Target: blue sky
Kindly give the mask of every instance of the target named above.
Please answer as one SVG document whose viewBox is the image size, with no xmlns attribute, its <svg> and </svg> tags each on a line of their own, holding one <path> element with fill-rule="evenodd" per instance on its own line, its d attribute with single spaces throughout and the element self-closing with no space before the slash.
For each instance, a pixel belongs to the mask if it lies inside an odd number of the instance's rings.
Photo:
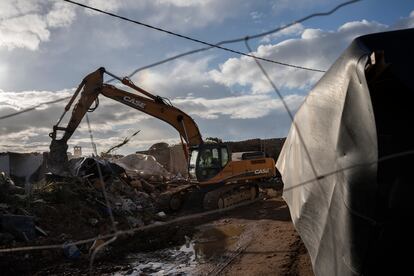
<svg viewBox="0 0 414 276">
<path fill-rule="evenodd" d="M 118 75 L 125 75 L 137 68 L 184 51 L 200 47 L 198 44 L 106 16 L 93 13 L 58 0 L 2 0 L 0 4 L 0 115 L 11 113 L 41 102 L 69 95 L 86 74 L 101 66 Z M 132 78 L 136 84 L 156 94 L 168 97 L 196 120 L 204 137 L 217 136 L 227 140 L 286 136 L 290 126 L 289 119 L 280 102 L 251 59 L 214 49 L 141 72 Z M 152 1 L 78 0 L 83 3 L 190 36 L 212 42 L 258 33 L 277 27 L 314 12 L 329 10 L 343 1 L 313 0 L 271 0 L 265 1 L 223 0 L 162 0 Z M 315 18 L 277 34 L 251 41 L 254 54 L 281 61 L 326 70 L 357 35 L 414 26 L 414 1 L 384 1 L 365 0 L 346 7 L 327 17 Z M 90 116 L 98 149 L 104 151 L 138 129 L 142 132 L 118 153 L 126 153 L 144 149 L 159 141 L 178 142 L 178 134 L 166 124 L 109 100 L 102 99 L 100 108 Z M 63 110 L 63 103 L 39 108 L 34 112 L 23 114 L 0 122 L 0 151 L 46 151 L 50 140 L 47 134 Z M 292 110 L 296 110 L 312 87 L 323 74 L 303 71 L 271 64 L 264 64 L 272 79 L 281 90 Z M 82 145 L 87 153 L 90 148 L 86 126 L 82 123 L 69 145 Z M 240 51 L 247 51 L 244 43 L 228 45 Z"/>
</svg>

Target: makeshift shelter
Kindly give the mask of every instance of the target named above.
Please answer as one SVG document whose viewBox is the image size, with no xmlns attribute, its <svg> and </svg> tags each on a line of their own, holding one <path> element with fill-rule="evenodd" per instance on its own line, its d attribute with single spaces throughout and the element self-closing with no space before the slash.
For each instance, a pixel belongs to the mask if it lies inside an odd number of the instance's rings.
<svg viewBox="0 0 414 276">
<path fill-rule="evenodd" d="M 309 252 L 315 275 L 374 275 L 390 273 L 398 275 L 411 268 L 411 257 L 406 248 L 407 244 L 412 244 L 413 235 L 409 225 L 413 212 L 412 201 L 414 187 L 411 174 L 414 154 L 414 136 L 411 128 L 414 120 L 414 80 L 412 67 L 414 63 L 414 29 L 404 30 L 366 35 L 355 39 L 311 91 L 298 111 L 277 163 L 284 183 L 284 197 L 289 206 L 293 222 Z"/>
</svg>

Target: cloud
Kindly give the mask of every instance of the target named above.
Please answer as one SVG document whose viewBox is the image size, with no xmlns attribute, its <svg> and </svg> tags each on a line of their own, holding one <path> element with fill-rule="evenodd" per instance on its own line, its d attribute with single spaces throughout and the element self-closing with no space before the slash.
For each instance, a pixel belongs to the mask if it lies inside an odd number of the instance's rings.
<svg viewBox="0 0 414 276">
<path fill-rule="evenodd" d="M 275 44 L 271 44 L 259 45 L 257 49 L 253 54 L 257 56 L 280 61 L 286 63 L 294 64 L 317 69 L 328 69 L 329 67 L 349 43 L 358 36 L 369 33 L 384 31 L 390 29 L 386 25 L 373 21 L 362 20 L 345 23 L 335 31 L 328 31 L 308 28 L 299 32 L 301 37 L 285 40 Z M 271 92 L 272 88 L 257 67 L 253 59 L 248 57 L 243 57 L 239 58 L 232 58 L 221 64 L 219 69 L 210 71 L 211 76 L 216 82 L 230 87 L 238 85 L 251 87 L 253 93 L 258 94 Z M 279 88 L 288 89 L 309 89 L 323 74 L 312 72 L 261 62 L 272 79 Z M 297 31 L 302 28 L 296 27 Z"/>
<path fill-rule="evenodd" d="M 252 11 L 254 12 L 250 12 L 250 16 L 252 19 L 254 23 L 261 23 L 262 21 L 263 16 L 264 18 L 264 14 L 258 11 Z"/>
<path fill-rule="evenodd" d="M 187 94 L 197 92 L 203 85 L 207 85 L 213 83 L 208 73 L 208 67 L 211 57 L 206 57 L 196 60 L 184 59 L 175 61 L 171 64 L 160 69 L 151 69 L 143 71 L 134 76 L 132 80 L 137 84 L 145 89 L 147 89 L 153 93 L 169 97 L 182 96 Z"/>
<path fill-rule="evenodd" d="M 16 0 L 12 1 L 0 1 L 0 20 L 18 16 L 22 14 L 26 14 L 40 11 L 41 7 L 39 1 L 33 0 L 34 1 L 20 0 Z"/>
<path fill-rule="evenodd" d="M 196 115 L 202 118 L 209 119 L 217 119 L 221 115 L 228 115 L 230 119 L 255 119 L 264 117 L 273 112 L 286 112 L 280 99 L 275 99 L 268 95 L 239 95 L 239 96 L 219 98 L 220 99 L 193 98 L 177 99 L 172 102 L 191 115 Z M 291 110 L 296 110 L 303 101 L 304 96 L 292 94 L 294 95 L 289 95 L 284 98 L 286 102 Z"/>
<path fill-rule="evenodd" d="M 64 2 L 47 2 L 39 0 L 17 0 L 13 1 L 1 1 L 0 6 L 0 47 L 4 47 L 9 50 L 20 48 L 28 49 L 33 51 L 39 49 L 39 45 L 50 40 L 52 30 L 69 26 L 78 19 L 83 16 L 107 16 L 97 12 L 83 8 Z M 110 12 L 119 12 L 124 15 L 133 12 L 131 17 L 147 23 L 174 30 L 186 31 L 207 26 L 209 24 L 217 24 L 228 18 L 236 16 L 237 10 L 241 9 L 238 4 L 243 0 L 225 1 L 217 0 L 195 1 L 173 0 L 145 1 L 125 0 L 127 1 L 104 0 L 85 0 L 80 2 L 90 6 Z"/>
<path fill-rule="evenodd" d="M 123 5 L 122 2 L 124 1 L 112 0 L 86 0 L 82 1 L 80 1 L 89 6 L 90 6 L 107 11 L 108 12 L 114 12 L 119 10 Z M 85 10 L 87 13 L 94 14 L 96 15 L 97 13 L 93 11 L 89 10 Z"/>
<path fill-rule="evenodd" d="M 242 0 L 223 1 L 221 0 L 201 0 L 197 1 L 185 0 L 160 0 L 151 2 L 151 10 L 156 11 L 149 19 L 153 24 L 158 24 L 164 26 L 171 26 L 174 30 L 187 31 L 193 29 L 205 27 L 210 24 L 217 24 L 222 22 L 228 18 L 236 17 L 240 10 L 245 9 L 249 2 Z"/>
<path fill-rule="evenodd" d="M 194 57 L 183 59 L 141 72 L 132 79 L 136 84 L 153 93 L 169 97 L 173 104 L 192 116 L 199 126 L 204 137 L 215 136 L 225 139 L 240 139 L 256 137 L 272 137 L 285 135 L 290 125 L 290 121 L 280 101 L 275 95 L 270 93 L 272 90 L 252 59 L 247 57 L 228 59 L 219 66 L 214 63 L 219 56 Z M 363 20 L 345 23 L 334 31 L 308 28 L 298 25 L 280 34 L 269 37 L 268 41 L 257 47 L 254 54 L 260 56 L 306 66 L 327 69 L 354 37 L 371 32 L 388 30 L 414 25 L 414 14 L 407 18 L 403 18 L 394 25 L 388 26 L 372 21 Z M 90 115 L 94 137 L 100 151 L 106 150 L 137 130 L 142 130 L 120 153 L 125 153 L 148 148 L 151 144 L 162 141 L 174 143 L 179 141 L 177 132 L 165 123 L 106 98 L 100 96 L 100 107 Z M 0 26 L 4 26 L 4 22 L 17 18 L 23 21 L 24 16 L 37 16 L 39 24 L 31 26 L 22 23 L 8 24 L 7 28 L 21 28 L 21 34 L 34 39 L 22 42 L 17 39 L 11 39 L 5 47 L 21 47 L 32 50 L 39 49 L 41 43 L 47 41 L 51 44 L 58 29 L 73 25 L 80 19 L 107 22 L 105 17 L 95 17 L 75 9 L 65 12 L 55 5 L 46 6 L 41 4 L 20 7 L 17 0 L 7 12 L 0 11 L 2 20 Z M 66 101 L 54 105 L 43 106 L 34 112 L 26 113 L 1 121 L 0 128 L 0 151 L 10 150 L 25 151 L 46 151 L 50 142 L 48 134 L 63 111 Z M 285 99 L 294 113 L 305 97 L 304 90 L 309 88 L 323 75 L 262 62 L 271 77 L 285 94 Z M 5 115 L 42 102 L 56 99 L 73 93 L 73 89 L 54 91 L 42 91 L 24 91 L 20 92 L 0 91 L 0 116 Z M 150 11 L 161 5 L 171 12 L 178 10 L 183 15 L 201 6 L 201 2 L 175 1 L 138 1 L 131 11 L 138 14 L 148 12 L 145 18 L 152 18 L 155 13 Z M 106 57 L 117 50 L 112 48 L 96 56 L 83 55 L 81 59 L 90 61 L 86 64 L 73 64 L 68 71 L 79 70 L 71 74 L 53 72 L 55 79 L 42 82 L 47 84 L 57 82 L 56 87 L 63 86 L 56 78 L 70 79 L 64 87 L 72 87 L 79 80 L 72 77 L 85 74 L 86 66 L 95 67 L 95 63 L 105 62 L 111 64 Z M 86 153 L 90 151 L 90 141 L 86 123 L 82 122 L 70 141 L 70 146 L 79 144 L 84 147 Z M 106 8 L 129 14 L 124 9 L 125 2 L 112 1 L 96 3 L 96 5 L 113 5 Z M 111 40 L 100 29 L 87 34 L 89 40 Z M 209 6 L 209 12 L 225 5 L 227 1 L 211 1 L 203 2 Z M 66 44 L 60 41 L 46 53 L 52 58 L 54 51 L 61 51 Z M 138 56 L 125 51 L 125 55 L 133 62 L 141 60 L 148 52 Z M 116 40 L 124 40 L 123 25 L 112 32 L 116 34 Z M 161 15 L 163 24 L 174 21 L 176 15 L 166 14 Z M 16 67 L 5 64 L 0 64 L 0 71 L 11 72 L 16 71 Z M 47 75 L 52 71 L 38 65 L 35 69 Z M 53 58 L 48 63 L 60 64 L 67 61 L 68 57 L 58 62 Z M 67 51 L 64 55 L 78 56 L 78 52 Z M 177 22 L 171 28 L 178 28 L 183 23 Z M 142 5 L 143 11 L 136 11 L 138 5 Z M 82 36 L 75 41 L 84 41 L 86 36 Z M 117 70 L 130 70 L 121 66 Z M 60 35 L 69 41 L 73 38 Z M 37 60 L 30 60 L 31 64 L 35 64 Z M 197 28 L 196 24 L 190 28 Z M 25 51 L 27 55 L 33 53 Z"/>
<path fill-rule="evenodd" d="M 54 3 L 51 9 L 47 15 L 46 16 L 46 21 L 48 25 L 49 26 L 53 28 L 62 27 L 66 27 L 70 25 L 75 19 L 76 15 L 75 8 L 63 2 L 58 2 Z"/>
<path fill-rule="evenodd" d="M 286 36 L 296 36 L 301 34 L 304 30 L 304 26 L 300 23 L 297 23 L 287 28 L 280 31 L 264 37 L 261 40 L 262 43 L 268 43 L 275 39 L 280 38 Z"/>
<path fill-rule="evenodd" d="M 98 109 L 89 115 L 95 141 L 98 147 L 102 151 L 118 143 L 125 137 L 138 129 L 142 132 L 121 152 L 128 152 L 146 149 L 155 142 L 166 141 L 173 144 L 179 142 L 178 133 L 168 124 L 110 99 L 100 96 L 100 105 Z M 173 98 L 172 103 L 190 115 L 198 122 L 206 120 L 214 121 L 213 125 L 222 125 L 221 121 L 240 120 L 237 124 L 233 123 L 227 130 L 220 133 L 220 137 L 228 137 L 246 127 L 241 121 L 263 118 L 272 114 L 283 114 L 284 110 L 280 100 L 272 98 L 271 95 L 234 95 L 217 98 L 195 97 Z M 40 107 L 34 112 L 24 113 L 20 115 L 3 120 L 0 129 L 0 151 L 14 150 L 21 151 L 47 151 L 50 141 L 48 134 L 62 113 L 67 101 Z M 56 92 L 48 91 L 0 92 L 0 116 L 12 113 L 40 103 L 57 99 L 71 95 L 75 89 L 68 89 Z M 90 143 L 88 130 L 84 120 L 69 141 L 69 146 L 80 145 L 86 149 L 85 153 L 90 152 Z M 303 100 L 303 96 L 295 95 L 290 95 L 285 98 L 291 109 L 296 110 Z M 218 127 L 208 128 L 208 124 L 201 123 L 201 128 L 203 135 L 208 136 L 216 134 Z M 173 83 L 176 90 L 186 81 Z M 61 125 L 66 125 L 71 113 L 68 113 Z"/>
<path fill-rule="evenodd" d="M 151 129 L 156 125 L 150 117 L 140 112 L 106 98 L 100 96 L 100 107 L 93 113 L 89 114 L 94 137 L 99 149 L 104 150 L 117 143 L 132 132 L 142 128 L 144 131 L 140 135 L 136 143 L 137 148 L 135 150 L 141 149 L 146 149 L 148 144 L 152 141 L 157 141 L 165 137 L 169 139 L 173 137 L 178 141 L 178 135 L 172 130 L 161 127 L 158 129 Z M 34 111 L 22 114 L 2 120 L 0 127 L 0 151 L 17 151 L 21 152 L 42 151 L 47 151 L 51 140 L 48 135 L 52 130 L 52 127 L 63 112 L 64 108 L 68 101 L 64 101 L 59 103 L 41 106 Z M 73 94 L 73 89 L 69 89 L 55 92 L 51 91 L 39 91 L 5 92 L 0 90 L 0 116 L 12 113 L 36 105 L 40 103 L 57 99 Z M 83 145 L 86 149 L 90 148 L 90 143 L 88 129 L 84 119 L 72 137 L 69 141 L 70 147 L 78 144 Z M 60 126 L 65 126 L 70 118 L 71 113 L 68 113 Z M 140 146 L 138 142 L 142 139 L 144 142 Z M 90 154 L 90 149 L 85 151 Z"/>
<path fill-rule="evenodd" d="M 34 14 L 29 14 L 20 16 L 4 19 L 0 22 L 0 47 L 4 46 L 11 50 L 15 48 L 26 48 L 30 50 L 34 50 L 38 49 L 40 42 L 49 40 L 50 33 L 48 29 L 45 20 L 41 16 Z"/>
<path fill-rule="evenodd" d="M 414 27 L 414 9 L 409 15 L 407 18 L 402 18 L 392 26 L 392 29 L 412 28 Z"/>
<path fill-rule="evenodd" d="M 329 0 L 293 0 L 295 1 L 289 0 L 273 0 L 272 6 L 272 10 L 275 14 L 279 14 L 283 12 L 297 10 L 303 10 L 307 8 L 318 6 L 324 4 L 329 3 Z"/>
<path fill-rule="evenodd" d="M 49 41 L 51 33 L 49 28 L 67 27 L 75 20 L 75 9 L 61 2 L 54 3 L 51 5 L 39 0 L 34 0 L 30 1 L 24 0 L 18 0 L 16 1 L 2 1 L 0 4 L 0 47 L 4 47 L 10 50 L 17 48 L 25 48 L 33 51 L 39 48 L 40 43 Z"/>
</svg>

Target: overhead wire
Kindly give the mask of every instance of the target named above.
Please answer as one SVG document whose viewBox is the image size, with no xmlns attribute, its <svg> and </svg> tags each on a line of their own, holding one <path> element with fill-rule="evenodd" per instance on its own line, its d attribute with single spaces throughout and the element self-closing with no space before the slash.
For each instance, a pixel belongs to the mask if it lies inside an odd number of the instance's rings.
<svg viewBox="0 0 414 276">
<path fill-rule="evenodd" d="M 38 245 L 4 248 L 0 248 L 0 253 L 8 253 L 30 251 L 52 249 L 61 249 L 65 246 L 86 244 L 91 243 L 98 239 L 108 239 L 116 236 L 129 235 L 133 235 L 134 233 L 142 231 L 170 225 L 176 223 L 182 222 L 209 215 L 226 212 L 247 205 L 257 201 L 248 201 L 221 209 L 217 209 L 200 213 L 193 214 L 175 218 L 171 220 L 155 224 L 151 224 L 128 229 L 129 230 L 119 230 L 116 232 L 103 235 L 100 235 L 85 239 L 71 242 L 66 244 Z M 310 179 L 297 184 L 293 187 L 287 188 L 290 190 L 304 185 L 308 185 L 318 180 L 341 172 L 359 167 L 370 166 L 391 160 L 392 160 L 406 156 L 414 155 L 414 150 L 410 150 L 388 155 L 377 159 L 377 160 L 352 165 L 320 175 L 318 178 Z"/>
<path fill-rule="evenodd" d="M 293 126 L 297 133 L 299 138 L 300 142 L 304 148 L 306 156 L 308 159 L 313 173 L 315 177 L 315 179 L 318 179 L 318 174 L 312 160 L 311 156 L 304 139 L 299 128 L 294 120 L 294 116 L 283 96 L 280 91 L 272 80 L 267 72 L 257 58 L 253 55 L 255 63 L 256 63 L 260 70 L 275 92 L 281 101 L 283 105 L 285 110 L 288 114 Z M 248 37 L 244 40 L 246 48 L 251 52 L 252 52 L 252 50 L 248 42 Z"/>
<path fill-rule="evenodd" d="M 138 68 L 128 75 L 127 77 L 131 77 L 140 71 L 154 67 L 177 59 L 186 56 L 214 48 L 218 48 L 224 50 L 229 50 L 234 53 L 253 58 L 255 56 L 222 47 L 220 45 L 239 42 L 248 39 L 253 39 L 275 33 L 290 27 L 298 23 L 301 23 L 314 17 L 325 16 L 331 15 L 339 9 L 345 6 L 358 2 L 363 0 L 354 0 L 345 2 L 338 5 L 329 11 L 325 12 L 320 12 L 314 13 L 280 27 L 264 32 L 257 34 L 234 39 L 226 40 L 213 44 L 173 32 L 157 27 L 121 16 L 70 0 L 63 0 L 63 1 L 89 9 L 137 24 L 156 30 L 206 45 L 209 45 L 207 47 L 196 49 L 173 56 L 148 65 Z M 32 107 L 16 112 L 2 116 L 0 116 L 0 120 L 1 120 L 34 110 L 43 105 L 52 104 L 60 102 L 70 98 L 70 96 L 48 102 L 44 102 Z M 310 68 L 271 60 L 259 57 L 255 57 L 261 60 L 299 69 L 318 72 L 325 72 L 325 70 Z M 106 83 L 110 83 L 116 80 L 114 78 L 107 81 Z"/>
<path fill-rule="evenodd" d="M 118 236 L 117 233 L 118 232 L 111 206 L 109 200 L 106 190 L 106 184 L 102 173 L 101 166 L 98 160 L 98 155 L 96 145 L 93 138 L 93 134 L 88 114 L 86 112 L 86 118 L 88 129 L 90 136 L 90 140 L 93 151 L 95 156 L 94 160 L 97 168 L 100 185 L 105 201 L 106 208 L 109 215 L 112 226 L 112 229 L 115 234 L 112 238 L 97 246 L 93 251 L 90 259 L 89 268 L 90 274 L 92 274 L 94 261 L 96 257 L 96 254 L 106 246 L 110 244 L 116 240 Z"/>
<path fill-rule="evenodd" d="M 37 110 L 35 109 L 44 105 L 52 104 L 64 101 L 70 98 L 71 98 L 71 96 L 67 96 L 67 97 L 60 98 L 55 100 L 44 102 L 38 104 L 29 108 L 24 109 L 19 111 L 2 116 L 0 116 L 0 120 L 2 120 L 8 118 L 24 113 L 35 110 Z"/>
<path fill-rule="evenodd" d="M 318 176 L 313 168 L 315 174 L 315 178 L 298 184 L 297 186 L 307 184 L 333 174 L 339 173 L 339 172 L 361 166 L 367 166 L 384 161 L 394 158 L 398 158 L 404 155 L 409 155 L 414 153 L 414 152 L 409 151 L 384 157 L 371 162 L 360 164 L 353 165 L 333 172 Z M 253 58 L 258 66 L 277 94 L 280 98 L 287 112 L 294 124 L 293 115 L 283 97 L 277 87 L 270 78 L 266 71 L 263 67 L 258 60 L 262 60 L 258 57 L 252 54 L 247 55 Z M 31 250 L 53 248 L 57 248 L 62 246 L 60 245 L 52 245 L 50 246 L 41 246 L 37 247 L 35 246 L 19 248 L 1 249 L 0 248 L 0 252 L 14 252 L 18 251 Z M 148 227 L 144 227 L 131 229 L 127 231 L 118 231 L 114 233 L 103 236 L 107 238 L 114 237 L 121 234 L 130 234 L 138 230 L 150 228 L 153 226 Z M 252 50 L 248 43 L 248 39 L 257 38 L 253 36 L 242 38 L 245 42 L 247 48 L 251 53 Z M 57 100 L 41 104 L 40 104 L 35 107 L 30 108 L 30 110 L 19 112 L 19 114 L 25 112 L 32 110 L 41 105 L 49 103 L 52 103 L 64 100 L 64 99 Z M 334 9 L 334 11 L 338 9 L 342 6 L 352 3 L 360 1 L 361 0 L 356 0 L 344 3 Z M 94 240 L 95 238 L 76 242 L 72 244 L 79 244 L 89 242 Z M 7 116 L 0 117 L 0 119 L 11 117 L 6 115 Z M 264 35 L 269 34 L 269 32 L 263 33 Z M 74 2 L 69 0 L 63 0 L 69 2 Z M 308 16 L 307 19 L 311 18 L 313 16 Z M 172 221 L 165 224 L 174 223 Z M 162 226 L 160 225 L 156 225 L 153 227 Z M 306 150 L 306 145 L 304 145 L 304 146 Z M 178 220 L 174 220 L 175 223 Z"/>
<path fill-rule="evenodd" d="M 216 43 L 211 46 L 192 50 L 178 54 L 173 56 L 153 63 L 136 69 L 128 75 L 129 78 L 133 76 L 137 73 L 144 70 L 181 58 L 190 55 L 201 52 L 206 51 L 213 48 L 219 48 L 216 46 L 244 41 L 246 39 L 253 39 L 261 37 L 281 31 L 290 27 L 296 24 L 301 23 L 314 17 L 322 16 L 326 16 L 331 14 L 335 12 L 339 9 L 347 5 L 352 4 L 356 2 L 363 1 L 361 0 L 356 0 L 352 1 L 348 1 L 338 5 L 329 11 L 325 12 L 320 12 L 309 15 L 297 20 L 291 22 L 287 24 L 269 31 L 264 32 L 254 35 L 250 35 L 234 39 L 226 40 Z M 326 70 L 317 69 L 300 66 L 295 65 L 281 62 L 278 62 L 278 64 L 305 70 L 317 72 L 326 72 Z M 107 82 L 112 82 L 116 79 L 112 79 Z M 269 61 L 262 59 L 264 58 L 259 57 L 260 60 Z"/>
<path fill-rule="evenodd" d="M 203 48 L 192 50 L 188 52 L 177 55 L 155 63 L 150 67 L 145 65 L 146 69 L 188 55 L 215 48 L 230 52 L 243 56 L 254 57 L 249 54 L 229 48 L 220 45 L 241 42 L 246 39 L 254 39 L 278 32 L 282 30 L 315 17 L 331 15 L 339 9 L 345 6 L 358 2 L 363 0 L 353 0 L 344 2 L 336 6 L 332 9 L 330 11 L 314 13 L 280 27 L 261 33 L 223 41 L 216 43 L 212 43 L 175 32 L 132 19 L 110 12 L 71 0 L 61 0 L 68 3 L 69 3 L 104 14 L 148 28 L 162 32 L 184 39 L 208 46 Z M 317 69 L 283 62 L 260 57 L 255 58 L 268 62 L 304 70 L 319 72 L 325 72 L 326 70 Z"/>
</svg>

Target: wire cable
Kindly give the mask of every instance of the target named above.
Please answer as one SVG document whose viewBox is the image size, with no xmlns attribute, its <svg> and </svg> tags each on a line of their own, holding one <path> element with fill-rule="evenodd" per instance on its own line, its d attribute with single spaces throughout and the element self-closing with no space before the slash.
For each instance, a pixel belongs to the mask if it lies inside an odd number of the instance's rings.
<svg viewBox="0 0 414 276">
<path fill-rule="evenodd" d="M 20 111 L 8 114 L 0 117 L 0 121 L 1 120 L 11 117 L 27 112 L 32 111 L 39 107 L 43 105 L 52 104 L 56 103 L 61 102 L 70 98 L 71 98 L 71 96 L 67 96 L 67 97 L 60 98 L 56 100 L 45 102 L 38 104 L 29 108 L 24 109 Z"/>
<path fill-rule="evenodd" d="M 119 230 L 116 232 L 103 235 L 100 235 L 85 239 L 76 241 L 67 244 L 65 245 L 79 245 L 93 242 L 97 239 L 106 239 L 114 237 L 114 236 L 129 235 L 142 231 L 170 225 L 176 223 L 182 223 L 182 222 L 218 213 L 222 213 L 244 206 L 251 204 L 260 199 L 258 197 L 256 200 L 245 202 L 221 209 L 217 209 L 200 213 L 192 214 L 180 217 L 164 222 L 137 227 L 126 230 Z M 359 167 L 370 166 L 391 160 L 397 159 L 406 156 L 414 156 L 414 149 L 402 152 L 396 153 L 385 156 L 373 161 L 352 165 L 320 175 L 318 178 L 314 178 L 297 184 L 287 189 L 291 190 L 301 186 L 309 184 L 322 178 Z M 4 248 L 0 248 L 0 253 L 9 253 L 39 250 L 54 249 L 60 249 L 66 244 L 53 244 L 51 245 L 38 245 Z"/>
<path fill-rule="evenodd" d="M 304 139 L 297 125 L 294 120 L 294 116 L 283 97 L 281 93 L 264 68 L 257 58 L 253 55 L 254 57 L 255 62 L 277 95 L 280 99 L 283 105 L 285 110 L 288 114 L 292 123 L 293 126 L 297 132 L 301 143 L 304 147 L 305 153 L 308 159 L 313 173 L 315 177 L 315 179 L 318 179 L 318 175 L 310 154 L 307 147 Z M 248 39 L 246 39 L 245 42 L 246 48 L 251 52 L 253 51 L 252 50 L 248 43 Z"/>
<path fill-rule="evenodd" d="M 326 16 L 331 14 L 335 12 L 340 8 L 345 6 L 363 0 L 358 0 L 352 1 L 345 2 L 337 6 L 330 11 L 326 12 L 321 12 L 312 14 L 292 22 L 281 27 L 279 27 L 269 31 L 254 35 L 246 36 L 245 37 L 221 41 L 213 45 L 219 46 L 225 44 L 231 43 L 240 42 L 246 39 L 253 39 L 275 33 L 290 27 L 298 23 L 301 23 L 314 17 L 321 16 Z M 214 48 L 214 46 L 211 46 L 192 50 L 161 60 L 145 66 L 138 68 L 128 75 L 129 79 L 130 78 L 137 73 L 143 70 L 151 68 L 174 60 L 183 57 L 204 51 Z M 326 72 L 326 70 L 315 69 L 314 72 Z M 112 82 L 116 79 L 111 79 L 108 83 Z M 294 67 L 301 70 L 305 68 L 300 68 Z"/>
<path fill-rule="evenodd" d="M 183 57 L 214 48 L 218 48 L 224 50 L 228 48 L 220 47 L 220 45 L 238 42 L 256 38 L 278 32 L 294 25 L 295 24 L 303 22 L 314 17 L 331 15 L 339 9 L 345 6 L 358 2 L 363 0 L 354 0 L 345 2 L 335 7 L 331 10 L 327 12 L 321 12 L 315 13 L 294 21 L 281 27 L 262 33 L 229 40 L 226 40 L 213 44 L 169 31 L 130 19 L 108 12 L 91 7 L 71 0 L 63 0 L 63 1 L 89 9 L 125 20 L 150 28 L 196 42 L 209 46 L 202 48 L 196 49 L 173 56 L 148 65 L 138 68 L 131 73 L 126 77 L 131 77 L 140 71 L 154 67 L 177 59 Z M 51 104 L 60 102 L 70 98 L 70 96 L 56 100 L 42 103 L 32 107 L 13 113 L 5 115 L 0 117 L 1 120 L 34 110 L 39 107 L 45 104 Z M 300 69 L 318 72 L 325 72 L 325 70 L 316 69 L 275 61 L 268 59 L 257 57 L 256 58 L 265 61 Z M 244 53 L 229 49 L 228 50 L 234 53 L 255 58 L 254 56 Z M 106 83 L 111 83 L 117 79 L 114 78 L 107 81 Z"/>
<path fill-rule="evenodd" d="M 292 25 L 306 21 L 314 17 L 325 16 L 331 15 L 339 9 L 345 6 L 358 2 L 363 0 L 353 0 L 342 3 L 338 5 L 329 11 L 315 13 L 294 21 L 286 25 L 261 33 L 244 37 L 222 41 L 214 44 L 214 43 L 207 42 L 199 39 L 184 35 L 158 27 L 109 12 L 71 0 L 62 0 L 65 2 L 80 6 L 84 8 L 88 9 L 136 24 L 158 31 L 162 32 L 194 42 L 208 46 L 208 47 L 192 50 L 188 52 L 180 54 L 162 61 L 154 63 L 151 67 L 185 56 L 199 52 L 208 50 L 212 48 L 215 48 L 230 52 L 243 56 L 254 57 L 246 53 L 222 46 L 221 45 L 239 42 L 248 39 L 253 39 L 275 33 L 292 26 Z M 284 66 L 305 70 L 317 72 L 325 72 L 325 70 L 318 69 L 301 66 L 259 57 L 255 58 L 268 62 Z M 145 69 L 151 68 L 149 66 Z M 129 76 L 135 75 L 133 73 Z"/>
</svg>

